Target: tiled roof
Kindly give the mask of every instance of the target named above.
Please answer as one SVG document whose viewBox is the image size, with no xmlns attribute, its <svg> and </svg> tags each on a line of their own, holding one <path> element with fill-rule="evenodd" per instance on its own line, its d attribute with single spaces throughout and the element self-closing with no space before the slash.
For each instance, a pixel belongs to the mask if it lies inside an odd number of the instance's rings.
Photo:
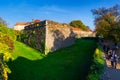
<svg viewBox="0 0 120 80">
<path fill-rule="evenodd" d="M 79 28 L 76 28 L 72 27 L 71 29 L 74 31 L 83 31 Z"/>
<path fill-rule="evenodd" d="M 41 22 L 41 20 L 37 20 L 39 19 L 35 20 L 33 21 L 35 22 Z"/>
<path fill-rule="evenodd" d="M 15 22 L 17 23 L 13 26 L 15 26 L 22 25 L 20 26 L 24 25 L 28 25 L 32 23 L 42 22 L 40 21 L 42 20 L 35 19 L 37 20 L 33 20 L 32 22 Z"/>
</svg>

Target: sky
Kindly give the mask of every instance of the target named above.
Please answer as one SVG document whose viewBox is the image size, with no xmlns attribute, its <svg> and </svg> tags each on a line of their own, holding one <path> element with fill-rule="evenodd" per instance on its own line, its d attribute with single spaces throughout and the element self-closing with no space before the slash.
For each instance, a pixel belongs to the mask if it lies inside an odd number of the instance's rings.
<svg viewBox="0 0 120 80">
<path fill-rule="evenodd" d="M 103 7 L 109 8 L 110 7 L 114 6 L 115 4 L 119 4 L 120 6 L 120 0 L 0 0 L 0 17 L 7 21 L 9 27 L 12 28 L 16 22 L 29 22 L 33 20 L 31 19 L 47 20 L 51 20 L 62 23 L 68 23 L 68 24 L 73 20 L 81 20 L 87 27 L 88 25 L 90 29 L 93 30 L 95 29 L 94 22 L 94 17 L 91 11 L 93 9 L 97 9 Z"/>
</svg>

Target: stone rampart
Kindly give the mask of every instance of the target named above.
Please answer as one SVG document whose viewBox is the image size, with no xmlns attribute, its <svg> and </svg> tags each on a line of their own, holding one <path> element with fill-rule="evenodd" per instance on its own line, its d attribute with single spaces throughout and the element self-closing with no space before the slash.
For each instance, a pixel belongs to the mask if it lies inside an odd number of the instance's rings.
<svg viewBox="0 0 120 80">
<path fill-rule="evenodd" d="M 75 35 L 71 29 L 71 26 L 67 24 L 62 24 L 60 23 L 47 20 L 46 23 L 47 23 L 46 26 L 46 42 L 45 40 L 46 44 L 46 53 L 48 53 L 50 51 L 54 51 L 71 45 L 74 43 L 75 38 L 74 34 Z"/>
<path fill-rule="evenodd" d="M 85 37 L 89 36 L 93 36 L 92 33 L 93 32 L 87 31 L 80 31 L 82 30 L 75 31 L 71 28 L 73 27 L 69 25 L 64 23 L 63 24 L 56 22 L 48 20 L 44 20 L 46 21 L 43 21 L 35 23 L 31 23 L 30 25 L 26 26 L 24 30 L 23 31 L 24 35 L 23 38 L 23 42 L 36 49 L 40 51 L 45 53 L 46 55 L 49 52 L 57 50 L 71 45 L 74 44 L 75 38 Z"/>
<path fill-rule="evenodd" d="M 23 31 L 23 36 L 21 34 L 21 38 L 22 36 L 23 38 L 22 42 L 23 42 L 32 47 L 44 53 L 45 49 L 45 34 L 46 36 L 45 31 L 46 30 L 45 23 L 46 25 L 45 21 L 41 21 L 43 22 L 33 23 L 29 24 L 31 25 L 26 26 L 24 30 Z"/>
</svg>

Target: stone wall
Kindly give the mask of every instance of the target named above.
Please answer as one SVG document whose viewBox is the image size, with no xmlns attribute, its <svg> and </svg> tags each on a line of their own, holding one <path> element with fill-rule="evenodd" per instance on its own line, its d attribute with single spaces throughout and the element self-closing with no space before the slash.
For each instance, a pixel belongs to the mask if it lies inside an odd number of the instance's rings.
<svg viewBox="0 0 120 80">
<path fill-rule="evenodd" d="M 74 34 L 76 34 L 76 38 L 87 37 L 94 37 L 94 35 L 92 31 L 88 31 L 78 30 L 73 30 Z"/>
<path fill-rule="evenodd" d="M 56 22 L 48 20 L 43 21 L 35 23 L 31 23 L 28 27 L 27 25 L 23 31 L 24 32 L 23 41 L 23 42 L 36 49 L 40 51 L 45 53 L 46 55 L 49 52 L 57 50 L 71 45 L 74 44 L 75 38 L 85 37 L 89 36 L 93 36 L 92 33 L 93 32 L 87 31 L 80 31 L 82 30 L 75 31 L 71 28 L 73 27 L 69 25 L 64 23 L 63 24 Z"/>
<path fill-rule="evenodd" d="M 45 25 L 46 24 L 45 21 L 41 21 L 43 22 L 33 23 L 31 23 L 28 27 L 27 25 L 23 31 L 23 41 L 21 41 L 32 47 L 44 53 L 45 49 L 45 28 L 46 30 Z"/>
<path fill-rule="evenodd" d="M 50 51 L 54 51 L 71 45 L 74 43 L 75 38 L 74 34 L 75 35 L 71 29 L 71 26 L 67 24 L 62 24 L 60 23 L 47 20 L 46 23 L 47 23 L 46 26 L 46 42 L 45 40 L 46 44 L 45 42 L 46 48 L 46 53 L 48 53 Z"/>
</svg>

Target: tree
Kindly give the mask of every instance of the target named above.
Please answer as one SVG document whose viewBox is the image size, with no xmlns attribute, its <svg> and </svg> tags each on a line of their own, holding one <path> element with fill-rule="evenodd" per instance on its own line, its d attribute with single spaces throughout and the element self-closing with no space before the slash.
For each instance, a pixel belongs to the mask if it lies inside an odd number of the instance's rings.
<svg viewBox="0 0 120 80">
<path fill-rule="evenodd" d="M 118 5 L 116 5 L 110 8 L 105 8 L 105 7 L 91 10 L 94 16 L 95 16 L 95 21 L 94 19 L 95 25 L 101 20 L 106 19 L 112 15 L 113 17 L 114 15 L 114 18 L 118 16 L 119 14 L 120 16 L 120 6 Z"/>
<path fill-rule="evenodd" d="M 5 24 L 4 25 L 4 20 L 0 20 L 0 80 L 8 80 L 8 73 L 10 73 L 10 71 L 8 67 L 7 66 L 6 61 L 8 61 L 11 57 L 11 53 L 13 52 L 14 48 L 14 30 L 7 28 Z"/>
<path fill-rule="evenodd" d="M 70 25 L 76 28 L 79 28 L 83 30 L 89 30 L 89 28 L 83 24 L 84 23 L 80 20 L 74 20 L 70 22 Z"/>
<path fill-rule="evenodd" d="M 118 5 L 116 5 L 110 8 L 105 8 L 93 9 L 92 12 L 95 17 L 95 21 L 94 19 L 95 25 L 95 29 L 97 32 L 97 34 L 102 36 L 107 39 L 111 39 L 115 41 L 115 42 L 119 42 L 120 40 L 120 33 L 119 35 L 120 31 L 120 21 L 115 21 L 115 19 L 119 14 L 120 16 L 120 6 Z"/>
<path fill-rule="evenodd" d="M 120 20 L 119 22 L 115 22 L 113 25 L 113 27 L 111 27 L 110 32 L 111 32 L 110 35 L 111 39 L 113 39 L 116 43 L 119 42 L 120 42 Z"/>
</svg>

